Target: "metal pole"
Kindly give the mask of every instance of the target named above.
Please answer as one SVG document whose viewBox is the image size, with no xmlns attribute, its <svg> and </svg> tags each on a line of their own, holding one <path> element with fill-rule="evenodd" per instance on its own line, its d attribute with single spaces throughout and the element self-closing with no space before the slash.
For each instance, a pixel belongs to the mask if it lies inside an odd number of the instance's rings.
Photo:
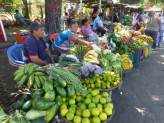
<svg viewBox="0 0 164 123">
<path fill-rule="evenodd" d="M 81 23 L 82 15 L 82 0 L 80 0 L 80 20 L 79 18 L 80 23 L 80 27 L 81 27 Z"/>
<path fill-rule="evenodd" d="M 112 24 L 113 22 L 113 0 L 112 2 Z"/>
<path fill-rule="evenodd" d="M 99 2 L 99 13 L 101 13 L 101 0 Z"/>
</svg>

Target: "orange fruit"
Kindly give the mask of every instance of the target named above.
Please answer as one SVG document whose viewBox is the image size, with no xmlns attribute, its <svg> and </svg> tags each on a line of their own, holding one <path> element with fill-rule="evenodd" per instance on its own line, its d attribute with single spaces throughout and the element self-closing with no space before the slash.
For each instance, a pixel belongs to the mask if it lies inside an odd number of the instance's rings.
<svg viewBox="0 0 164 123">
<path fill-rule="evenodd" d="M 74 114 L 73 113 L 68 111 L 66 115 L 66 119 L 70 121 L 73 120 L 74 116 Z"/>
<path fill-rule="evenodd" d="M 100 104 L 106 104 L 106 99 L 104 98 L 100 98 Z"/>
<path fill-rule="evenodd" d="M 109 94 L 107 92 L 103 92 L 102 95 L 102 97 L 106 98 L 104 97 L 109 97 Z"/>
<path fill-rule="evenodd" d="M 77 109 L 75 113 L 76 116 L 82 116 L 82 111 L 83 113 L 82 109 Z"/>
<path fill-rule="evenodd" d="M 89 94 L 85 97 L 87 98 L 91 98 L 92 97 L 91 94 Z"/>
<path fill-rule="evenodd" d="M 99 82 L 96 82 L 95 84 L 96 85 L 94 86 L 98 88 L 102 86 L 101 85 Z"/>
<path fill-rule="evenodd" d="M 82 98 L 81 96 L 77 96 L 76 99 L 77 102 L 79 102 L 83 99 Z"/>
<path fill-rule="evenodd" d="M 91 84 L 91 88 L 95 88 L 95 84 Z"/>
<path fill-rule="evenodd" d="M 110 107 L 106 107 L 104 110 L 104 112 L 108 115 L 112 115 L 112 108 Z"/>
<path fill-rule="evenodd" d="M 96 104 L 92 103 L 91 102 L 88 106 L 89 109 L 96 108 Z"/>
<path fill-rule="evenodd" d="M 85 110 L 86 108 L 86 106 L 83 102 L 80 106 L 80 109 Z"/>
<path fill-rule="evenodd" d="M 86 110 L 83 110 L 83 117 L 85 118 L 89 118 L 90 116 L 90 111 L 88 109 L 84 109 Z"/>
<path fill-rule="evenodd" d="M 100 112 L 98 108 L 93 108 L 92 111 L 92 115 L 94 116 L 98 116 Z"/>
<path fill-rule="evenodd" d="M 92 99 L 92 103 L 97 104 L 99 103 L 99 98 L 97 97 L 93 97 Z"/>
<path fill-rule="evenodd" d="M 69 105 L 71 105 L 75 104 L 75 99 L 70 99 L 69 101 Z"/>
<path fill-rule="evenodd" d="M 89 98 L 88 98 L 84 100 L 84 104 L 87 105 L 89 105 L 91 103 L 91 99 Z"/>
<path fill-rule="evenodd" d="M 90 123 L 90 120 L 87 118 L 83 118 L 82 121 L 82 123 Z"/>
<path fill-rule="evenodd" d="M 66 116 L 66 115 L 68 111 L 68 109 L 64 108 L 62 109 L 61 109 L 60 113 L 62 116 Z"/>
<path fill-rule="evenodd" d="M 92 123 L 101 123 L 101 121 L 99 117 L 93 117 L 92 119 Z"/>
<path fill-rule="evenodd" d="M 101 112 L 99 116 L 100 120 L 103 121 L 107 120 L 107 114 L 103 112 Z"/>
<path fill-rule="evenodd" d="M 81 117 L 79 116 L 75 116 L 73 121 L 75 122 L 73 123 L 81 123 Z"/>
</svg>

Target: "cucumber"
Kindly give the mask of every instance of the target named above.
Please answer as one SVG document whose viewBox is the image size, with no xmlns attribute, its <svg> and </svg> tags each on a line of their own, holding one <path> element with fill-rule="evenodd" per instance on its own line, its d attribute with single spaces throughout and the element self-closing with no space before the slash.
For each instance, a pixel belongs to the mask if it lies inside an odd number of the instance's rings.
<svg viewBox="0 0 164 123">
<path fill-rule="evenodd" d="M 60 106 L 63 102 L 62 98 L 59 94 L 55 99 L 55 102 L 59 102 L 58 103 Z"/>
<path fill-rule="evenodd" d="M 62 88 L 66 87 L 66 85 L 67 83 L 65 79 L 59 76 L 58 78 L 58 82 L 59 86 L 64 87 Z"/>
<path fill-rule="evenodd" d="M 32 99 L 31 99 L 27 101 L 26 101 L 22 107 L 22 110 L 26 112 L 30 110 L 32 107 Z"/>
<path fill-rule="evenodd" d="M 54 105 L 46 111 L 50 112 L 49 113 L 48 115 L 44 117 L 45 119 L 48 123 L 51 122 L 51 121 L 55 116 L 59 108 L 58 102 L 56 102 L 55 105 Z"/>
<path fill-rule="evenodd" d="M 56 86 L 55 89 L 58 94 L 63 97 L 66 97 L 66 90 L 63 88 L 59 86 Z"/>
<path fill-rule="evenodd" d="M 66 62 L 71 61 L 77 61 L 75 59 L 68 57 L 63 57 L 59 59 L 62 61 L 68 61 Z"/>
<path fill-rule="evenodd" d="M 49 108 L 55 104 L 55 102 L 45 99 L 40 99 L 34 104 L 37 106 L 35 106 L 37 110 L 45 110 Z"/>
<path fill-rule="evenodd" d="M 46 93 L 44 97 L 44 99 L 51 100 L 49 101 L 54 101 L 55 99 L 55 91 L 54 90 L 50 90 L 47 92 Z"/>
<path fill-rule="evenodd" d="M 41 117 L 45 116 L 50 112 L 46 111 L 32 110 L 31 110 L 27 112 L 25 116 L 26 118 L 30 120 L 34 120 Z"/>
<path fill-rule="evenodd" d="M 72 85 L 68 85 L 67 88 L 68 97 L 71 98 L 73 98 L 75 95 L 75 90 L 73 86 Z"/>
<path fill-rule="evenodd" d="M 37 119 L 32 121 L 31 123 L 47 123 L 47 121 L 42 117 L 41 117 Z"/>
<path fill-rule="evenodd" d="M 44 91 L 47 92 L 50 90 L 53 90 L 53 84 L 50 80 L 46 80 L 43 86 Z"/>
<path fill-rule="evenodd" d="M 24 94 L 22 98 L 24 101 L 29 101 L 27 100 L 31 99 L 31 95 L 29 94 Z"/>
<path fill-rule="evenodd" d="M 70 63 L 70 65 L 80 67 L 81 65 L 81 63 Z"/>
<path fill-rule="evenodd" d="M 42 95 L 40 96 L 43 97 L 45 93 L 43 89 L 38 89 L 34 92 L 33 96 L 34 98 L 36 94 Z"/>
<path fill-rule="evenodd" d="M 72 75 L 73 74 L 78 77 L 80 77 L 80 74 L 78 70 L 77 69 L 73 69 L 72 71 Z"/>
</svg>

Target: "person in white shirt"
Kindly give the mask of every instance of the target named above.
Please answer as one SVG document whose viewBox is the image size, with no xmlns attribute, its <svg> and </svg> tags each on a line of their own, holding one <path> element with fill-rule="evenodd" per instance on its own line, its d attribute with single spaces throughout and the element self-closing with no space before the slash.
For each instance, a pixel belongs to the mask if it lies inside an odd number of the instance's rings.
<svg viewBox="0 0 164 123">
<path fill-rule="evenodd" d="M 159 35 L 157 41 L 157 48 L 160 48 L 161 44 L 163 40 L 164 26 L 164 7 L 162 11 L 163 13 L 161 15 L 161 24 L 162 22 L 161 31 L 160 30 Z"/>
<path fill-rule="evenodd" d="M 132 25 L 135 26 L 139 18 L 138 15 L 139 15 L 136 11 L 133 16 L 133 20 Z"/>
</svg>

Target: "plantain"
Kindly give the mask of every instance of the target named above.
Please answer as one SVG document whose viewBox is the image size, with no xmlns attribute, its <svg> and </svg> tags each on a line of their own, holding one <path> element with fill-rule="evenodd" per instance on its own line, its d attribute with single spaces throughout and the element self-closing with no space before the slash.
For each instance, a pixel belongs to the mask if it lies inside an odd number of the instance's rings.
<svg viewBox="0 0 164 123">
<path fill-rule="evenodd" d="M 13 75 L 15 76 L 20 73 L 23 72 L 24 74 L 24 70 L 22 69 L 18 69 L 20 70 L 15 71 Z"/>
<path fill-rule="evenodd" d="M 24 75 L 20 81 L 18 83 L 19 86 L 23 86 L 21 85 L 25 84 L 26 81 L 28 77 L 28 75 Z"/>
<path fill-rule="evenodd" d="M 33 87 L 36 89 L 38 89 L 38 87 L 35 81 L 34 80 Z"/>
<path fill-rule="evenodd" d="M 40 66 L 38 65 L 32 65 L 34 66 L 33 70 L 34 70 Z"/>
<path fill-rule="evenodd" d="M 37 76 L 44 76 L 46 75 L 42 72 L 35 72 L 34 74 Z"/>
<path fill-rule="evenodd" d="M 45 80 L 49 79 L 48 78 L 48 76 L 47 77 L 46 75 L 41 77 Z"/>
<path fill-rule="evenodd" d="M 27 74 L 29 69 L 32 64 L 28 64 L 25 68 L 25 74 Z"/>
<path fill-rule="evenodd" d="M 35 81 L 38 88 L 41 88 L 41 83 L 38 77 L 39 76 L 35 76 Z"/>
<path fill-rule="evenodd" d="M 36 68 L 35 71 L 39 72 L 43 72 L 45 71 L 41 68 Z"/>
<path fill-rule="evenodd" d="M 34 65 L 32 65 L 34 64 L 30 65 L 28 72 L 29 75 L 31 75 L 33 71 Z"/>
<path fill-rule="evenodd" d="M 27 65 L 22 65 L 24 66 L 20 66 L 19 69 L 20 70 L 25 70 L 25 66 Z"/>
<path fill-rule="evenodd" d="M 45 82 L 44 78 L 42 76 L 38 76 L 40 81 L 42 85 L 43 86 Z"/>
<path fill-rule="evenodd" d="M 28 80 L 27 85 L 30 89 L 33 84 L 35 79 L 34 74 L 31 74 Z"/>
<path fill-rule="evenodd" d="M 21 72 L 19 73 L 15 76 L 14 80 L 19 80 L 17 81 L 21 80 L 22 76 L 23 78 L 24 72 Z"/>
</svg>

